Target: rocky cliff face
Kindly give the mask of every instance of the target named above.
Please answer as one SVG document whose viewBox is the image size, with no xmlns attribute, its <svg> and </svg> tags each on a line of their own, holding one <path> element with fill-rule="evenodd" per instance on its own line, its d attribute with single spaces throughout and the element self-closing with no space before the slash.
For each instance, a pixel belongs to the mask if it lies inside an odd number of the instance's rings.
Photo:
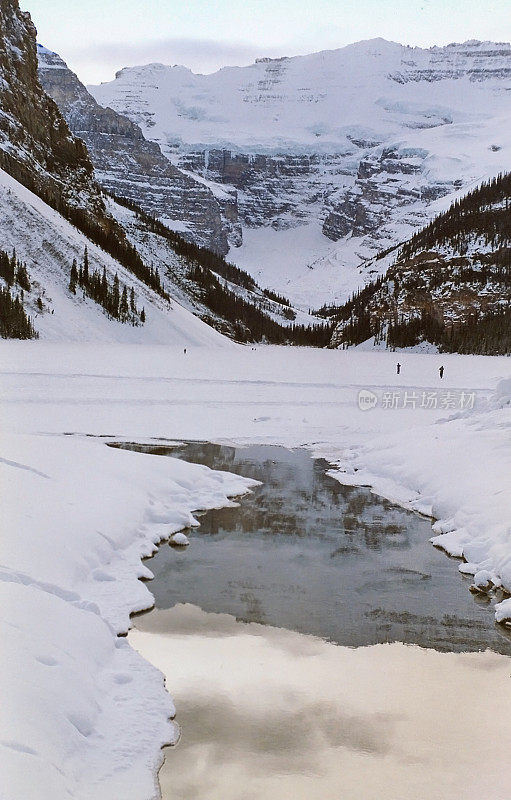
<svg viewBox="0 0 511 800">
<path fill-rule="evenodd" d="M 335 242 L 348 235 L 356 237 L 370 236 L 377 245 L 386 237 L 385 225 L 395 217 L 415 219 L 417 225 L 425 218 L 424 209 L 430 202 L 446 195 L 463 185 L 462 179 L 428 179 L 425 174 L 429 151 L 419 148 L 410 148 L 395 146 L 377 148 L 360 160 L 352 187 L 334 191 L 330 195 L 328 201 L 328 211 L 322 226 L 323 233 Z"/>
<path fill-rule="evenodd" d="M 338 50 L 297 58 L 263 59 L 248 67 L 223 69 L 212 75 L 195 75 L 185 68 L 155 64 L 121 70 L 114 81 L 90 89 L 98 101 L 113 108 L 140 124 L 146 136 L 159 143 L 164 153 L 178 166 L 237 191 L 240 219 L 247 228 L 283 230 L 308 224 L 323 232 L 326 241 L 337 242 L 340 266 L 354 268 L 361 260 L 408 237 L 417 226 L 425 224 L 439 209 L 441 197 L 446 208 L 453 192 L 506 168 L 511 158 L 510 121 L 511 45 L 477 42 L 423 50 L 374 39 Z M 303 275 L 317 259 L 317 250 L 307 256 L 297 252 L 297 259 L 303 258 Z M 248 260 L 238 262 L 248 269 Z"/>
<path fill-rule="evenodd" d="M 326 191 L 332 192 L 337 186 L 336 172 L 339 167 L 339 157 L 313 154 L 282 154 L 277 155 L 241 153 L 229 150 L 209 149 L 205 151 L 195 150 L 179 155 L 178 163 L 187 170 L 206 176 L 217 183 L 236 188 L 239 218 L 248 227 L 270 226 L 277 231 L 296 226 L 321 213 L 321 207 Z"/>
<path fill-rule="evenodd" d="M 229 248 L 229 242 L 235 245 L 240 243 L 240 230 L 238 225 L 236 192 L 219 191 L 216 196 L 210 188 L 172 165 L 156 143 L 146 140 L 139 126 L 110 108 L 100 106 L 58 55 L 38 45 L 39 77 L 44 90 L 55 101 L 73 133 L 85 142 L 96 171 L 97 180 L 110 192 L 134 201 L 147 212 L 155 215 L 166 224 L 179 230 L 184 237 L 221 254 L 225 254 Z"/>
<path fill-rule="evenodd" d="M 92 165 L 83 142 L 72 136 L 56 105 L 44 92 L 38 80 L 36 48 L 36 31 L 29 14 L 20 11 L 17 0 L 0 0 L 0 166 L 54 205 L 66 209 L 79 209 L 105 231 L 111 230 L 113 223 L 106 212 L 100 189 L 95 182 Z"/>
</svg>

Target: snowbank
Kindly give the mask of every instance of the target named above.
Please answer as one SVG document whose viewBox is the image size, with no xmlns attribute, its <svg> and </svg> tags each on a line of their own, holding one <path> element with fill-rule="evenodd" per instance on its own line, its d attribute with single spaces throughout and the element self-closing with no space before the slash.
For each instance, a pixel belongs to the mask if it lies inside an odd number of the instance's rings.
<svg viewBox="0 0 511 800">
<path fill-rule="evenodd" d="M 500 381 L 492 398 L 478 410 L 467 411 L 410 434 L 409 430 L 378 438 L 361 448 L 348 452 L 331 474 L 344 484 L 363 484 L 371 486 L 376 493 L 412 509 L 435 518 L 433 544 L 445 550 L 449 555 L 464 559 L 459 571 L 474 576 L 474 586 L 482 591 L 496 587 L 511 592 L 511 379 Z M 496 619 L 500 622 L 511 618 L 511 599 L 505 599 L 496 605 Z"/>
<path fill-rule="evenodd" d="M 149 555 L 161 539 L 186 526 L 195 526 L 192 510 L 229 504 L 228 495 L 244 494 L 252 482 L 227 473 L 214 472 L 204 467 L 105 447 L 105 443 L 88 437 L 2 436 L 0 471 L 3 490 L 3 531 L 0 564 L 0 622 L 2 643 L 0 772 L 2 776 L 2 799 L 48 800 L 122 797 L 126 800 L 157 797 L 156 773 L 160 762 L 160 746 L 176 739 L 177 729 L 169 720 L 175 711 L 164 689 L 162 675 L 132 650 L 125 639 L 116 636 L 128 629 L 130 612 L 151 607 L 152 595 L 139 579 L 152 577 L 140 558 Z"/>
</svg>

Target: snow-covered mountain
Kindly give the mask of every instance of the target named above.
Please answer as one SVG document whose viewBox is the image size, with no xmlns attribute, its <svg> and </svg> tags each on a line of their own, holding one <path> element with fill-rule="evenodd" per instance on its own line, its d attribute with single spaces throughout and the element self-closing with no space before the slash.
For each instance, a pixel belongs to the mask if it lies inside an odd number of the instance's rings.
<svg viewBox="0 0 511 800">
<path fill-rule="evenodd" d="M 21 12 L 17 0 L 0 0 L 0 189 L 1 251 L 10 255 L 15 249 L 17 259 L 28 271 L 28 279 L 1 275 L 0 288 L 4 293 L 8 285 L 13 298 L 18 296 L 41 338 L 64 340 L 162 343 L 229 344 L 225 338 L 170 298 L 151 267 L 143 261 L 120 221 L 118 210 L 106 199 L 96 177 L 85 144 L 71 133 L 57 106 L 44 92 L 38 79 L 35 29 L 29 14 Z M 114 313 L 94 298 L 92 285 L 86 282 L 75 292 L 69 291 L 71 263 L 82 264 L 87 248 L 90 272 L 104 275 L 105 286 L 112 288 L 117 274 L 119 295 Z M 134 304 L 143 315 L 127 315 L 123 324 L 117 311 L 124 286 L 133 292 Z M 172 269 L 172 259 L 168 259 L 168 268 Z"/>
<path fill-rule="evenodd" d="M 380 257 L 379 271 L 387 270 L 339 309 L 325 309 L 325 313 L 338 321 L 332 340 L 332 346 L 357 345 L 366 342 L 372 345 L 395 347 L 438 346 L 442 351 L 489 354 L 508 354 L 511 348 L 511 172 L 486 182 L 455 203 L 401 246 Z"/>
<path fill-rule="evenodd" d="M 127 118 L 98 104 L 58 54 L 38 44 L 37 49 L 40 82 L 44 90 L 57 104 L 71 131 L 85 142 L 99 182 L 110 192 L 134 201 L 146 211 L 154 214 L 170 227 L 181 232 L 184 237 L 221 254 L 228 252 L 228 239 L 237 243 L 239 236 L 237 221 L 236 193 L 220 189 L 214 193 L 209 186 L 172 165 L 154 142 L 145 139 L 139 127 Z"/>
<path fill-rule="evenodd" d="M 101 191 L 94 179 L 92 166 L 83 142 L 72 136 L 57 107 L 43 91 L 38 80 L 35 47 L 36 31 L 29 14 L 21 12 L 16 0 L 1 0 L 0 10 L 0 167 L 28 185 L 60 211 L 104 232 L 122 239 L 122 233 L 115 230 L 114 221 L 107 216 Z"/>
<path fill-rule="evenodd" d="M 41 339 L 53 341 L 141 343 L 162 344 L 181 346 L 230 346 L 230 341 L 200 319 L 176 300 L 167 300 L 161 297 L 33 193 L 5 172 L 0 169 L 0 218 L 2 222 L 2 248 L 10 253 L 14 248 L 18 258 L 27 264 L 31 287 L 24 295 L 24 304 Z M 83 258 L 87 246 L 90 271 L 105 269 L 110 283 L 118 275 L 121 286 L 134 287 L 137 308 L 145 308 L 146 319 L 143 325 L 124 324 L 105 313 L 102 307 L 79 290 L 74 295 L 68 289 L 71 263 L 74 258 L 79 265 Z"/>
<path fill-rule="evenodd" d="M 285 299 L 264 291 L 249 276 L 227 263 L 221 255 L 187 241 L 127 199 L 117 202 L 105 193 L 98 181 L 85 143 L 72 133 L 54 101 L 43 91 L 38 76 L 35 29 L 29 15 L 20 11 L 17 0 L 0 0 L 0 220 L 3 228 L 0 246 L 0 336 L 30 338 L 35 333 L 45 339 L 180 344 L 230 344 L 222 334 L 241 340 L 300 341 L 310 333 L 317 340 L 325 331 L 305 331 L 306 316 L 298 317 Z M 155 144 L 145 142 L 137 126 L 112 111 L 100 108 L 66 68 L 46 53 L 50 62 L 48 69 L 62 78 L 53 85 L 67 100 L 70 119 L 85 119 L 90 137 L 105 140 L 97 147 L 98 159 L 108 168 L 111 181 L 122 180 L 131 166 L 135 185 L 145 163 L 149 191 L 186 194 L 181 207 L 185 218 L 195 204 L 202 208 L 205 196 L 219 212 L 213 193 L 199 181 L 185 177 L 166 160 Z M 78 97 L 74 105 L 66 91 L 66 81 Z"/>
<path fill-rule="evenodd" d="M 241 265 L 304 305 L 342 297 L 366 279 L 357 268 L 365 258 L 408 237 L 413 230 L 450 203 L 453 193 L 471 186 L 509 166 L 511 159 L 511 45 L 474 41 L 429 49 L 413 48 L 377 39 L 307 56 L 261 60 L 245 68 L 227 67 L 211 75 L 196 75 L 184 67 L 153 64 L 120 70 L 114 81 L 89 88 L 98 102 L 130 118 L 175 164 L 201 177 L 237 189 L 239 214 L 244 226 L 244 245 L 229 255 Z"/>
</svg>

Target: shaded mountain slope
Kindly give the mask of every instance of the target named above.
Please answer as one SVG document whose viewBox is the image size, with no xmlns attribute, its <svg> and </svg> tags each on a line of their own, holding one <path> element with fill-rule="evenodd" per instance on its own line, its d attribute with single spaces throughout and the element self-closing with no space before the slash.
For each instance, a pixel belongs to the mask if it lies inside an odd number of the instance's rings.
<svg viewBox="0 0 511 800">
<path fill-rule="evenodd" d="M 378 261 L 388 267 L 385 273 L 356 294 L 343 306 L 337 309 L 325 309 L 325 315 L 338 321 L 332 340 L 332 346 L 355 345 L 372 338 L 391 347 L 408 347 L 427 341 L 446 351 L 500 354 L 511 352 L 511 172 L 486 182 L 459 200 L 401 246 L 382 256 Z"/>
</svg>

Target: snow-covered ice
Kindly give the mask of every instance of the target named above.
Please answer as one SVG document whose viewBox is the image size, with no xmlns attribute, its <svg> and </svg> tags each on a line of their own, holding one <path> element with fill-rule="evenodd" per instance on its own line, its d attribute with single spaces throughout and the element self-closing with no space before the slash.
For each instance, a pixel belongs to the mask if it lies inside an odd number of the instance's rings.
<svg viewBox="0 0 511 800">
<path fill-rule="evenodd" d="M 369 484 L 380 494 L 437 518 L 435 543 L 466 560 L 462 567 L 481 582 L 485 569 L 494 585 L 511 589 L 511 446 L 510 361 L 506 358 L 400 353 L 401 375 L 396 375 L 396 354 L 267 347 L 189 348 L 185 358 L 181 347 L 59 344 L 39 342 L 1 342 L 0 397 L 3 430 L 0 454 L 4 533 L 1 546 L 1 626 L 4 657 L 0 749 L 2 789 L 7 799 L 118 798 L 129 800 L 156 796 L 155 774 L 160 760 L 160 746 L 177 735 L 168 718 L 173 713 L 160 673 L 138 656 L 118 633 L 127 631 L 130 612 L 151 606 L 150 586 L 137 579 L 151 577 L 140 558 L 151 553 L 158 541 L 194 524 L 193 510 L 225 504 L 250 487 L 248 480 L 171 459 L 107 447 L 105 442 L 198 439 L 304 445 L 330 460 L 340 481 Z M 359 391 L 371 392 L 377 400 L 367 411 L 359 408 Z M 421 393 L 437 394 L 437 407 L 420 408 Z M 462 393 L 473 400 L 474 409 L 457 409 Z M 510 613 L 508 600 L 496 607 L 500 618 Z M 442 382 L 437 375 L 440 362 L 446 367 Z"/>
<path fill-rule="evenodd" d="M 189 545 L 190 541 L 188 537 L 182 531 L 178 531 L 171 536 L 170 541 L 173 545 L 180 547 L 185 547 Z"/>
</svg>

